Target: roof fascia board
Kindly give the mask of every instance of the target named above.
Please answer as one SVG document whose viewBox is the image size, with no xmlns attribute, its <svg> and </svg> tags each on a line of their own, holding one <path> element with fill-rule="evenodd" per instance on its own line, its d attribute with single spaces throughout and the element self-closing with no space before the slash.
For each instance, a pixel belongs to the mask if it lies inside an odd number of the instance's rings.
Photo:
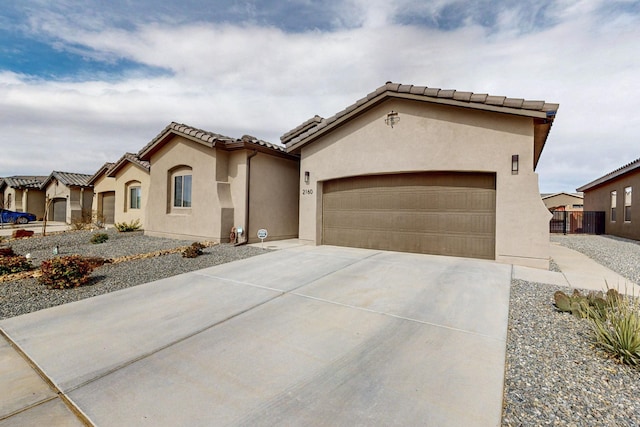
<svg viewBox="0 0 640 427">
<path fill-rule="evenodd" d="M 115 178 L 118 171 L 122 169 L 127 163 L 129 163 L 134 166 L 147 173 L 148 175 L 149 171 L 145 167 L 129 159 L 124 159 L 109 170 L 107 172 L 107 176 L 109 177 L 113 177 Z"/>
<path fill-rule="evenodd" d="M 634 164 L 636 165 L 631 165 L 627 168 L 623 168 L 619 170 L 606 175 L 595 180 L 576 189 L 576 191 L 582 192 L 591 190 L 599 186 L 619 178 L 623 176 L 628 173 L 632 172 L 640 168 L 640 164 Z"/>
<path fill-rule="evenodd" d="M 353 109 L 328 125 L 309 136 L 293 144 L 292 146 L 287 148 L 287 152 L 291 152 L 298 149 L 325 134 L 356 116 L 374 107 L 388 98 L 397 98 L 444 105 L 513 115 L 543 119 L 550 119 L 545 111 L 529 110 L 519 109 L 479 103 L 460 101 L 454 99 L 429 97 L 422 95 L 407 93 L 400 93 L 392 91 L 385 91 Z"/>
</svg>

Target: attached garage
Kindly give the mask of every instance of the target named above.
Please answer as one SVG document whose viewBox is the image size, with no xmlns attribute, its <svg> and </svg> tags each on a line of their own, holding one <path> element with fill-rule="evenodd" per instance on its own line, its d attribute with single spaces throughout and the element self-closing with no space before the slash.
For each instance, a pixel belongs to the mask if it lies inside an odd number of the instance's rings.
<svg viewBox="0 0 640 427">
<path fill-rule="evenodd" d="M 53 199 L 52 204 L 52 211 L 51 220 L 58 222 L 67 222 L 67 199 L 58 198 L 57 199 Z"/>
<path fill-rule="evenodd" d="M 289 153 L 300 156 L 300 176 L 299 241 L 314 245 L 322 244 L 461 257 L 470 257 L 545 269 L 549 267 L 549 212 L 541 201 L 536 169 L 559 105 L 545 102 L 387 82 L 376 90 L 328 118 L 315 116 L 280 137 Z"/>
<path fill-rule="evenodd" d="M 103 222 L 107 224 L 113 224 L 115 216 L 115 191 L 106 192 L 102 193 L 102 210 Z"/>
<path fill-rule="evenodd" d="M 323 183 L 322 209 L 322 244 L 419 253 L 491 259 L 495 259 L 495 173 L 428 172 L 363 176 L 331 180 Z"/>
</svg>

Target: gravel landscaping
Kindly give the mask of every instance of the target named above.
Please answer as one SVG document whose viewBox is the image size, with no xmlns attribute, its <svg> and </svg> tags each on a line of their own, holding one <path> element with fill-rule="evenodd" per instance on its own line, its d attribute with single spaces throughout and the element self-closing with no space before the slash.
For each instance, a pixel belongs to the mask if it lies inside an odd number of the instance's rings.
<svg viewBox="0 0 640 427">
<path fill-rule="evenodd" d="M 513 280 L 511 292 L 504 397 L 503 426 L 640 426 L 640 369 L 620 364 L 609 358 L 607 354 L 593 346 L 590 333 L 589 321 L 576 318 L 566 313 L 558 313 L 553 306 L 553 293 L 559 289 L 569 293 L 573 290 L 557 286 Z M 583 253 L 621 275 L 635 282 L 640 278 L 640 245 L 634 241 L 603 236 L 573 236 L 552 236 L 552 241 Z M 557 265 L 553 263 L 551 270 L 558 271 Z"/>
<path fill-rule="evenodd" d="M 75 301 L 149 282 L 179 274 L 204 268 L 265 253 L 265 249 L 248 246 L 237 246 L 222 244 L 203 249 L 203 255 L 193 258 L 183 258 L 179 253 L 113 264 L 106 264 L 93 271 L 91 282 L 87 285 L 71 289 L 48 289 L 32 278 L 10 282 L 0 283 L 0 319 L 16 316 L 50 307 Z M 17 254 L 23 255 L 30 254 L 33 266 L 37 266 L 44 260 L 53 257 L 53 247 L 59 246 L 59 255 L 79 254 L 85 256 L 96 256 L 106 258 L 113 258 L 174 248 L 190 245 L 194 242 L 145 236 L 140 232 L 119 233 L 114 228 L 106 231 L 109 237 L 105 243 L 97 244 L 90 243 L 90 238 L 97 231 L 74 231 L 39 237 L 14 240 L 7 242 Z"/>
<path fill-rule="evenodd" d="M 640 426 L 640 369 L 619 364 L 592 345 L 588 321 L 558 312 L 553 308 L 553 293 L 557 290 L 572 291 L 558 286 L 514 280 L 511 288 L 504 391 L 503 426 Z M 0 319 L 14 316 L 110 292 L 182 273 L 261 254 L 267 250 L 246 246 L 223 245 L 204 248 L 204 254 L 196 258 L 184 258 L 178 253 L 116 264 L 107 264 L 94 271 L 90 284 L 75 289 L 49 290 L 32 278 L 10 282 L 0 283 Z M 34 266 L 53 255 L 52 250 L 57 244 L 60 255 L 77 254 L 114 258 L 190 245 L 194 241 L 182 241 L 144 236 L 142 232 L 124 233 L 108 230 L 109 239 L 100 245 L 89 243 L 92 232 L 87 231 L 63 233 L 49 236 L 9 241 L 16 254 L 30 254 Z M 552 241 L 581 252 L 632 281 L 640 282 L 640 246 L 637 242 L 603 236 L 554 236 Z M 551 271 L 560 271 L 557 265 L 551 261 Z M 474 357 L 471 348 L 468 356 Z"/>
</svg>

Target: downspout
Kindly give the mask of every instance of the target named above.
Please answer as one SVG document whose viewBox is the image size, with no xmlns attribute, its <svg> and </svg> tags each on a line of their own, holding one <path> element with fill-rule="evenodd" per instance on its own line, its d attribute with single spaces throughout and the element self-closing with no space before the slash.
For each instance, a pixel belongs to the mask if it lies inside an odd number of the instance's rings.
<svg viewBox="0 0 640 427">
<path fill-rule="evenodd" d="M 234 246 L 238 246 L 247 244 L 249 239 L 249 231 L 250 199 L 250 189 L 251 167 L 251 159 L 259 153 L 254 148 L 253 152 L 247 157 L 246 172 L 246 194 L 245 217 L 244 229 L 245 231 L 245 238 L 243 242 L 239 242 Z"/>
</svg>

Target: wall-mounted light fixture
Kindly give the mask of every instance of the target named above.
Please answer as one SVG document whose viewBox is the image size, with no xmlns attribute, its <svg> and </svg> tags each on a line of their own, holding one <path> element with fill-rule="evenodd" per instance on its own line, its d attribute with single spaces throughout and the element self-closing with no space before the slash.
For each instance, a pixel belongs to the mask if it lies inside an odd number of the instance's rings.
<svg viewBox="0 0 640 427">
<path fill-rule="evenodd" d="M 400 120 L 398 113 L 392 110 L 388 113 L 387 114 L 385 121 L 386 125 L 390 126 L 392 129 L 396 123 L 397 124 Z"/>
<path fill-rule="evenodd" d="M 304 176 L 304 182 L 307 184 L 309 184 L 310 178 L 310 173 L 309 171 L 305 171 Z"/>
<path fill-rule="evenodd" d="M 512 156 L 511 167 L 511 171 L 513 175 L 518 174 L 519 168 L 519 155 L 515 154 L 513 155 Z"/>
</svg>

